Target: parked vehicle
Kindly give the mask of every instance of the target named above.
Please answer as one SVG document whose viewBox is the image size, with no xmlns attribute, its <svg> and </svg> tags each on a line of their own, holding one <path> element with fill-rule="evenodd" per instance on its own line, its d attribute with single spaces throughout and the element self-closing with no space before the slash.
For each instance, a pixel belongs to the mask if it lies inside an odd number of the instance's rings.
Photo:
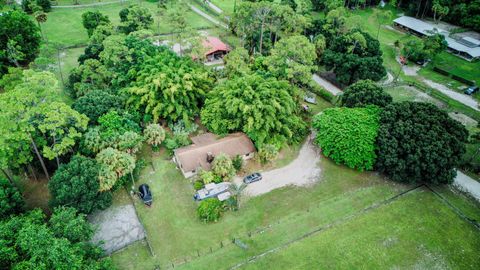
<svg viewBox="0 0 480 270">
<path fill-rule="evenodd" d="M 150 190 L 149 186 L 147 184 L 143 184 L 139 186 L 139 194 L 141 198 L 145 205 L 150 206 L 152 206 L 151 205 L 153 201 L 153 197 Z"/>
<path fill-rule="evenodd" d="M 229 191 L 230 183 L 226 182 L 222 182 L 217 184 L 213 183 L 208 184 L 202 189 L 198 190 L 194 196 L 195 201 L 200 201 L 209 198 L 215 198 L 219 196 L 221 194 Z"/>
<path fill-rule="evenodd" d="M 246 184 L 248 184 L 259 181 L 263 178 L 262 177 L 260 173 L 254 173 L 249 175 L 245 177 L 244 176 L 243 182 Z"/>
<path fill-rule="evenodd" d="M 468 87 L 468 88 L 464 90 L 464 93 L 468 95 L 471 95 L 479 91 L 479 87 L 477 86 L 472 86 Z"/>
</svg>

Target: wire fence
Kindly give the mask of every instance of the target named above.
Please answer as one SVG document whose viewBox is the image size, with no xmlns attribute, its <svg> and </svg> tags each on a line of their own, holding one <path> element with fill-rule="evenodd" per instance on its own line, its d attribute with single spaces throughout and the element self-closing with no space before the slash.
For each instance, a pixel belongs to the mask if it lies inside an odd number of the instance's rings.
<svg viewBox="0 0 480 270">
<path fill-rule="evenodd" d="M 305 239 L 330 228 L 346 222 L 357 217 L 394 201 L 405 195 L 423 187 L 434 194 L 438 198 L 447 205 L 460 217 L 471 224 L 476 228 L 480 230 L 480 225 L 478 221 L 469 217 L 449 201 L 442 195 L 426 184 L 421 184 L 407 189 L 384 200 L 370 205 L 362 209 L 326 224 L 319 226 L 292 239 L 265 251 L 259 254 L 253 256 L 231 267 L 231 269 L 237 269 L 244 265 L 268 254 L 273 253 L 294 243 Z M 294 221 L 301 215 L 309 214 L 324 204 L 319 204 L 306 209 L 288 217 L 277 221 L 273 223 L 250 230 L 225 239 L 221 240 L 216 244 L 200 250 L 200 249 L 195 250 L 191 253 L 179 258 L 170 259 L 168 263 L 161 263 L 156 259 L 153 266 L 154 269 L 173 269 L 201 258 L 215 253 L 225 248 L 236 247 L 243 249 L 248 249 L 248 247 L 241 239 L 250 239 L 254 237 L 268 232 L 274 230 L 277 226 Z M 156 254 L 151 245 L 147 233 L 145 241 L 151 255 L 155 258 Z"/>
</svg>

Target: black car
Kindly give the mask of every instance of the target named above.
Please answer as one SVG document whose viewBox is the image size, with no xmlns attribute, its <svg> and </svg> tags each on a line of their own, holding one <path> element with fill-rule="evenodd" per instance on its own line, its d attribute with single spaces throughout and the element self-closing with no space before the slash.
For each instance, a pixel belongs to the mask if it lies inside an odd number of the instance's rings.
<svg viewBox="0 0 480 270">
<path fill-rule="evenodd" d="M 151 205 L 153 201 L 153 197 L 150 190 L 149 186 L 147 184 L 143 184 L 139 186 L 139 194 L 145 205 L 150 206 L 152 206 Z"/>
<path fill-rule="evenodd" d="M 259 181 L 263 178 L 262 177 L 260 173 L 254 173 L 249 175 L 245 177 L 244 176 L 243 182 L 246 184 L 248 184 Z"/>
<path fill-rule="evenodd" d="M 468 95 L 471 95 L 477 92 L 478 92 L 479 88 L 478 86 L 472 86 L 468 87 L 467 89 L 465 89 L 464 93 Z"/>
</svg>

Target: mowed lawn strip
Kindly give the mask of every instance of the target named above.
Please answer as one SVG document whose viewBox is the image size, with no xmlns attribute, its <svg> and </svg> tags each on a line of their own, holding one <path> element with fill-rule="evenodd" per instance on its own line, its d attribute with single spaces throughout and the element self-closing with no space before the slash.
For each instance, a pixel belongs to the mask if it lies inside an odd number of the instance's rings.
<svg viewBox="0 0 480 270">
<path fill-rule="evenodd" d="M 263 257 L 252 263 L 245 265 L 242 269 L 311 269 L 321 268 L 326 269 L 390 269 L 394 268 L 419 269 L 479 269 L 478 250 L 480 250 L 480 232 L 470 224 L 461 219 L 449 208 L 440 201 L 429 191 L 421 190 L 409 194 L 383 207 L 378 208 L 358 218 L 295 243 L 287 248 Z"/>
</svg>

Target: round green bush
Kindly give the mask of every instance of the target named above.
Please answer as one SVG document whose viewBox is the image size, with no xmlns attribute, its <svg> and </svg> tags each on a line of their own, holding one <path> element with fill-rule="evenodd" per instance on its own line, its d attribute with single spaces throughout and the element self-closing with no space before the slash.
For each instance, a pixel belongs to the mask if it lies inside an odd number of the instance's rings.
<svg viewBox="0 0 480 270">
<path fill-rule="evenodd" d="M 196 181 L 195 181 L 193 185 L 195 190 L 199 190 L 203 188 L 205 186 L 203 182 L 198 180 Z"/>
<path fill-rule="evenodd" d="M 209 222 L 217 222 L 220 217 L 224 207 L 222 202 L 216 198 L 209 198 L 200 202 L 200 203 L 197 209 L 197 213 L 199 217 L 202 221 Z"/>
</svg>

